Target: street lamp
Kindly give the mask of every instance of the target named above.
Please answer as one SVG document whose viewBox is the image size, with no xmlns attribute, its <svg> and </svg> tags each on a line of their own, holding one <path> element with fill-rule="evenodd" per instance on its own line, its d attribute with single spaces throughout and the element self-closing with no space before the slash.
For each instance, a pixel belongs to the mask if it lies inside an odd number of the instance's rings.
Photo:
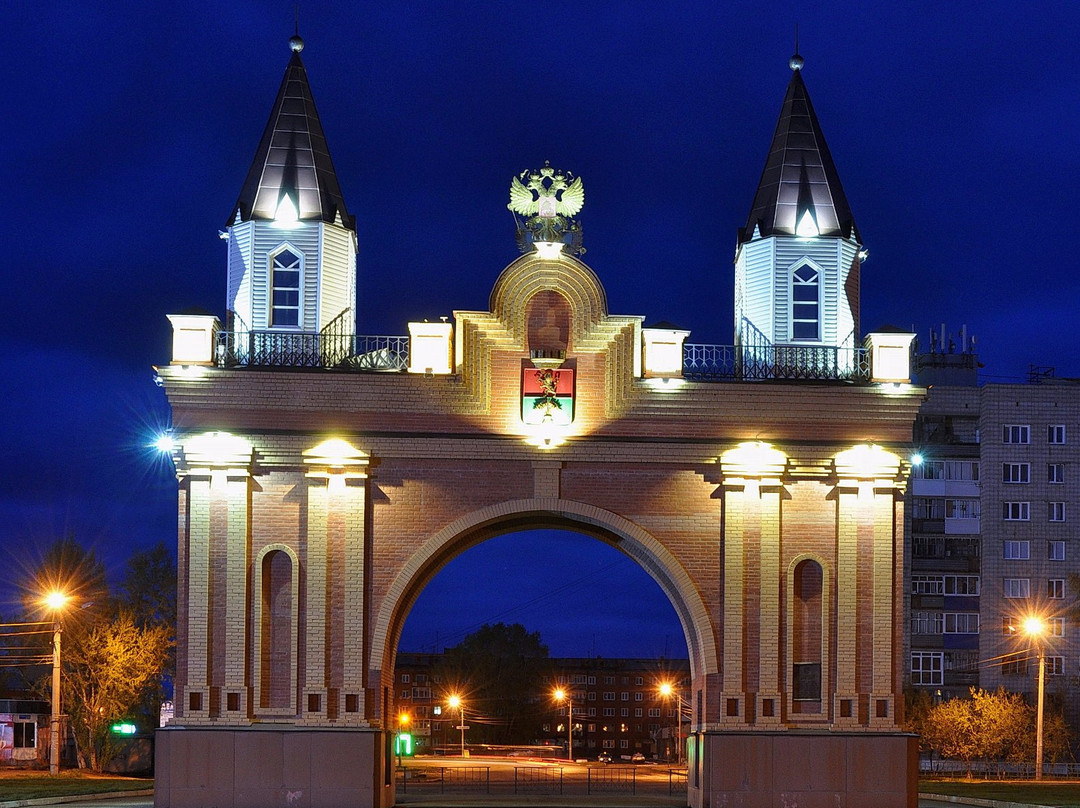
<svg viewBox="0 0 1080 808">
<path fill-rule="evenodd" d="M 49 771 L 51 776 L 59 775 L 60 761 L 61 689 L 60 684 L 61 658 L 61 633 L 60 612 L 70 597 L 58 591 L 52 591 L 44 599 L 44 604 L 53 614 L 52 693 L 51 706 Z"/>
<path fill-rule="evenodd" d="M 461 756 L 463 759 L 466 755 L 465 746 L 465 736 L 464 707 L 463 703 L 459 696 L 455 695 L 451 695 L 446 702 L 451 709 L 460 709 L 460 723 L 459 727 L 461 734 Z"/>
<path fill-rule="evenodd" d="M 1041 780 L 1043 771 L 1043 724 L 1044 702 L 1045 672 L 1045 652 L 1044 639 L 1047 628 L 1047 622 L 1035 614 L 1026 618 L 1023 623 L 1023 631 L 1036 644 L 1039 663 L 1037 696 L 1036 741 L 1035 780 Z"/>
<path fill-rule="evenodd" d="M 557 701 L 561 701 L 565 700 L 568 706 L 568 751 L 567 755 L 568 761 L 573 761 L 572 747 L 573 735 L 572 698 L 569 693 L 560 688 L 555 690 L 554 696 Z"/>
<path fill-rule="evenodd" d="M 659 692 L 664 698 L 668 698 L 674 695 L 676 699 L 677 709 L 677 717 L 676 726 L 677 734 L 676 763 L 680 764 L 682 760 L 682 744 L 681 727 L 683 711 L 683 701 L 679 692 L 672 684 L 666 682 L 659 685 Z"/>
<path fill-rule="evenodd" d="M 406 712 L 401 712 L 398 716 L 398 734 L 397 741 L 395 745 L 398 759 L 398 767 L 400 768 L 402 764 L 402 735 L 404 730 L 410 722 L 410 715 Z"/>
</svg>

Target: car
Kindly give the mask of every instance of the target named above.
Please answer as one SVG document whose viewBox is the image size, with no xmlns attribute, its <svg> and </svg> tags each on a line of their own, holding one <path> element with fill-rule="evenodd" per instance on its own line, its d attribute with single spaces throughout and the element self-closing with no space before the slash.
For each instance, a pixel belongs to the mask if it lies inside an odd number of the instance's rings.
<svg viewBox="0 0 1080 808">
<path fill-rule="evenodd" d="M 631 757 L 631 762 L 644 762 L 645 758 L 644 754 L 640 752 L 635 752 Z"/>
<path fill-rule="evenodd" d="M 597 761 L 601 763 L 610 763 L 612 760 L 611 756 L 606 752 L 601 752 L 598 756 Z"/>
</svg>

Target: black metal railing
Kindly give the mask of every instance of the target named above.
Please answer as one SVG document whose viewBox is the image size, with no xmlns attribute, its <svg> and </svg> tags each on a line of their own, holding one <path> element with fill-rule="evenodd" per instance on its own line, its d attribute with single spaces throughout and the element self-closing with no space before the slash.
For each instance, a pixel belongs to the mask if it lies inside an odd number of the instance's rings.
<svg viewBox="0 0 1080 808">
<path fill-rule="evenodd" d="M 373 336 L 352 334 L 348 329 L 346 309 L 320 332 L 303 332 L 248 328 L 238 320 L 233 331 L 218 331 L 215 360 L 219 367 L 287 368 L 329 368 L 362 372 L 400 372 L 408 369 L 410 344 L 408 336 Z M 810 380 L 864 382 L 870 379 L 870 352 L 863 348 L 787 345 L 772 345 L 755 329 L 745 328 L 741 345 L 683 344 L 683 375 L 687 380 L 706 382 L 780 380 Z"/>
</svg>

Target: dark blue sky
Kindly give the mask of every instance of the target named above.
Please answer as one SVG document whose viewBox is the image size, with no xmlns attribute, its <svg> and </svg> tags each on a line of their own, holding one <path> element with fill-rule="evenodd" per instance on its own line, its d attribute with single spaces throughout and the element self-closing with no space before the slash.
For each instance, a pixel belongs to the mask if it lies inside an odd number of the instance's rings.
<svg viewBox="0 0 1080 808">
<path fill-rule="evenodd" d="M 1074 66 L 1080 10 L 1075 4 L 823 3 L 555 2 L 534 5 L 494 1 L 464 4 L 326 2 L 302 8 L 303 56 L 346 199 L 359 224 L 359 333 L 405 334 L 407 321 L 486 307 L 493 280 L 516 255 L 506 193 L 511 175 L 548 161 L 583 177 L 586 260 L 604 282 L 611 312 L 671 321 L 692 331 L 691 342 L 731 343 L 734 237 L 746 218 L 786 87 L 794 24 L 799 23 L 805 79 L 870 257 L 863 270 L 863 331 L 888 323 L 917 329 L 922 340 L 940 323 L 977 334 L 987 381 L 1022 380 L 1030 363 L 1055 366 L 1059 375 L 1080 376 L 1075 341 L 1080 283 L 1072 244 L 1075 180 L 1080 174 L 1080 75 Z M 293 2 L 225 2 L 203 6 L 116 1 L 7 4 L 0 14 L 8 50 L 1 172 L 8 289 L 0 322 L 0 357 L 8 386 L 0 400 L 0 569 L 9 572 L 69 529 L 119 564 L 130 547 L 175 540 L 173 482 L 142 447 L 169 417 L 149 367 L 169 360 L 169 313 L 196 306 L 223 313 L 226 251 L 216 232 L 233 207 L 289 56 Z M 594 614 L 607 594 L 583 591 L 577 614 Z M 505 611 L 498 598 L 471 611 L 480 621 Z"/>
</svg>

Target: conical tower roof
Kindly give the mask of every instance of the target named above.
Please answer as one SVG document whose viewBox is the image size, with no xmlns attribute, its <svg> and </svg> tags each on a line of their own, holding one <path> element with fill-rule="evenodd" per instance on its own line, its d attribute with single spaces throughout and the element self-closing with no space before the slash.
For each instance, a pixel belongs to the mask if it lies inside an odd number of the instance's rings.
<svg viewBox="0 0 1080 808">
<path fill-rule="evenodd" d="M 284 195 L 288 195 L 299 220 L 320 220 L 333 223 L 338 213 L 345 227 L 355 230 L 355 224 L 348 212 L 332 162 L 300 53 L 304 43 L 298 35 L 290 39 L 292 54 L 265 129 L 237 202 L 225 226 L 232 225 L 237 220 L 263 219 L 275 220 Z"/>
<path fill-rule="evenodd" d="M 818 235 L 859 239 L 858 232 L 837 172 L 801 75 L 803 59 L 795 53 L 790 62 L 793 74 L 786 93 L 766 164 L 745 227 L 739 233 L 739 243 L 751 240 L 756 225 L 762 237 L 773 235 L 796 235 L 796 229 L 809 210 Z"/>
</svg>

